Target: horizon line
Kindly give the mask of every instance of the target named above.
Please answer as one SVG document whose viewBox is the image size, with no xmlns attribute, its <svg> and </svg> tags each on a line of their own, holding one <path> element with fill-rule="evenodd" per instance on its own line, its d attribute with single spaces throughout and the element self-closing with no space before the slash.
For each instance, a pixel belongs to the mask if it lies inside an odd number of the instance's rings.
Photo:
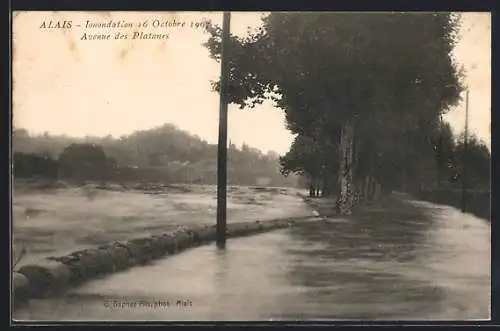
<svg viewBox="0 0 500 331">
<path fill-rule="evenodd" d="M 87 135 L 83 136 L 79 135 L 73 135 L 62 133 L 56 133 L 48 131 L 43 131 L 43 132 L 27 129 L 23 127 L 11 128 L 11 135 L 18 130 L 25 130 L 31 138 L 42 137 L 46 135 L 54 137 L 61 137 L 79 140 L 82 139 L 90 139 L 94 138 L 101 139 L 105 139 L 109 137 L 114 140 L 118 140 L 129 137 L 137 133 L 155 130 L 166 126 L 170 126 L 178 131 L 189 135 L 191 138 L 196 139 L 209 145 L 218 146 L 217 142 L 212 142 L 196 134 L 183 129 L 176 124 L 169 122 L 165 122 L 162 124 L 145 129 L 137 129 L 130 132 L 119 135 L 108 134 L 106 135 Z M 281 153 L 275 150 L 269 149 L 266 151 L 252 145 L 245 141 L 243 141 L 239 147 L 241 148 L 245 145 L 260 152 L 265 155 L 268 154 L 273 153 L 281 157 L 289 151 Z M 231 145 L 239 146 L 233 142 L 229 138 L 228 143 L 228 148 Z"/>
</svg>

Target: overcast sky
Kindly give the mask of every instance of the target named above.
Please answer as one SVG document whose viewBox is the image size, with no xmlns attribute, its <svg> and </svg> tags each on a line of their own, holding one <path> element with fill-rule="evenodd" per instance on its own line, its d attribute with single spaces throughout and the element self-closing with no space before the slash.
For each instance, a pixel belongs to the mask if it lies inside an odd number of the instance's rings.
<svg viewBox="0 0 500 331">
<path fill-rule="evenodd" d="M 87 21 L 102 22 L 112 19 L 132 22 L 173 20 L 189 22 L 201 22 L 205 17 L 221 23 L 222 13 L 132 13 L 118 12 L 108 13 L 86 12 L 25 12 L 16 14 L 13 23 L 13 100 L 14 126 L 25 128 L 34 133 L 45 132 L 75 136 L 97 135 L 102 136 L 110 134 L 116 137 L 137 130 L 144 130 L 169 122 L 210 142 L 217 142 L 219 96 L 210 90 L 209 81 L 217 79 L 220 71 L 220 65 L 209 58 L 207 50 L 201 45 L 208 37 L 200 28 L 143 29 L 144 32 L 169 33 L 169 40 L 79 40 L 83 33 L 104 33 L 102 29 L 85 30 L 75 26 L 70 30 L 52 30 L 39 28 L 43 21 L 69 20 L 82 25 Z M 470 129 L 490 146 L 491 68 L 491 26 L 489 13 L 465 13 L 463 17 L 461 40 L 455 51 L 456 60 L 465 66 L 468 73 L 467 81 L 470 91 Z M 244 142 L 265 152 L 271 150 L 281 153 L 287 152 L 293 137 L 285 128 L 283 113 L 269 102 L 252 110 L 240 110 L 235 106 L 229 106 L 229 139 L 238 145 Z M 249 26 L 256 27 L 260 21 L 261 13 L 233 13 L 231 27 L 232 33 L 243 34 Z M 464 129 L 464 104 L 445 116 L 457 133 Z"/>
</svg>

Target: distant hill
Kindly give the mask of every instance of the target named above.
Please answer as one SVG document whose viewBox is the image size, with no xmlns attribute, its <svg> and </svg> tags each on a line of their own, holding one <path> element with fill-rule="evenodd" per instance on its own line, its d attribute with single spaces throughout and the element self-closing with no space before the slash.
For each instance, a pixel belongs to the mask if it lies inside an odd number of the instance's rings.
<svg viewBox="0 0 500 331">
<path fill-rule="evenodd" d="M 45 155 L 57 160 L 63 150 L 73 143 L 93 143 L 102 147 L 106 155 L 115 160 L 119 167 L 127 168 L 154 169 L 169 172 L 169 177 L 180 182 L 191 182 L 207 184 L 216 184 L 217 156 L 217 145 L 209 143 L 196 136 L 190 134 L 171 124 L 165 124 L 149 130 L 137 131 L 129 135 L 125 135 L 119 138 L 108 137 L 94 137 L 78 138 L 60 135 L 34 135 L 23 129 L 16 129 L 13 133 L 13 153 L 19 152 L 29 154 Z M 265 154 L 258 150 L 245 145 L 239 148 L 231 144 L 228 150 L 228 180 L 230 184 L 237 185 L 288 186 L 296 187 L 298 182 L 296 176 L 285 177 L 280 174 L 279 155 L 272 152 Z"/>
</svg>

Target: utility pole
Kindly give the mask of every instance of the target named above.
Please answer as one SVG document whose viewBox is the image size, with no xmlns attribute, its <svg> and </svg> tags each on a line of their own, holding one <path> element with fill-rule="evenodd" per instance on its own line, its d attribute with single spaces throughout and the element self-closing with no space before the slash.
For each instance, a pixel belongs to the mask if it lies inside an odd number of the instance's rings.
<svg viewBox="0 0 500 331">
<path fill-rule="evenodd" d="M 461 210 L 464 214 L 467 210 L 467 163 L 468 141 L 468 130 L 469 108 L 469 91 L 467 88 L 466 93 L 465 118 L 464 139 L 464 145 L 462 157 L 462 167 L 463 165 L 462 174 L 462 201 L 461 206 L 462 204 Z"/>
<path fill-rule="evenodd" d="M 227 48 L 230 34 L 230 12 L 223 12 L 223 26 L 221 48 L 221 65 L 220 88 L 220 102 L 219 121 L 218 144 L 217 175 L 217 224 L 216 228 L 217 234 L 216 243 L 218 248 L 225 248 L 226 240 L 227 196 L 227 150 L 228 94 L 228 52 Z"/>
</svg>

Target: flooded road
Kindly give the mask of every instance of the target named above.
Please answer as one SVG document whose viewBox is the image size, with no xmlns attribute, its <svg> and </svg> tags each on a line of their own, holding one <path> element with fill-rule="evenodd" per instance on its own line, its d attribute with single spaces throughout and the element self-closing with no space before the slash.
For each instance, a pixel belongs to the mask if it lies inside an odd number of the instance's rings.
<svg viewBox="0 0 500 331">
<path fill-rule="evenodd" d="M 454 208 L 412 201 L 413 208 L 423 213 L 418 215 L 413 211 L 391 215 L 375 210 L 345 219 L 312 219 L 296 227 L 250 237 L 230 240 L 226 251 L 218 251 L 214 245 L 199 247 L 159 261 L 149 266 L 135 268 L 87 283 L 59 298 L 33 300 L 24 308 L 15 312 L 14 318 L 18 320 L 51 320 L 64 321 L 87 320 L 300 320 L 451 320 L 490 319 L 490 224 L 486 221 L 460 212 Z"/>
</svg>

